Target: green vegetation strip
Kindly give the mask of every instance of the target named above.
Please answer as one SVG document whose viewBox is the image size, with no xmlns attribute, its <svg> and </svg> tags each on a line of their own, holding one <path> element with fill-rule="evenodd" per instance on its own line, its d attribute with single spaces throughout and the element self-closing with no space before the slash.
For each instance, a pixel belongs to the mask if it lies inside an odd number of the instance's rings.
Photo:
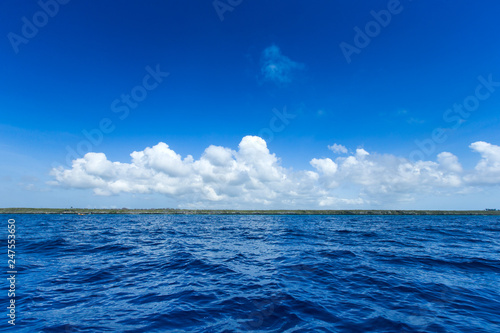
<svg viewBox="0 0 500 333">
<path fill-rule="evenodd" d="M 500 215 L 500 210 L 472 210 L 456 211 L 434 210 L 200 210 L 178 209 L 129 209 L 125 208 L 119 209 L 81 209 L 77 208 L 63 209 L 31 208 L 0 208 L 0 214 L 78 214 L 82 215 L 93 214 L 160 214 L 183 215 Z"/>
</svg>

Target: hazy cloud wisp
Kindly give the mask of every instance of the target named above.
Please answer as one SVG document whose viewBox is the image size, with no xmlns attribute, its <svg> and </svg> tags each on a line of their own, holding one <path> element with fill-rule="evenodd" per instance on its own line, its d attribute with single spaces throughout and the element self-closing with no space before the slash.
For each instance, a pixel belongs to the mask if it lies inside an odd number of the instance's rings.
<svg viewBox="0 0 500 333">
<path fill-rule="evenodd" d="M 281 50 L 276 45 L 272 45 L 263 51 L 260 59 L 262 80 L 277 83 L 275 84 L 281 85 L 290 83 L 292 80 L 293 73 L 304 68 L 304 64 L 293 61 L 289 58 L 281 53 Z"/>
</svg>

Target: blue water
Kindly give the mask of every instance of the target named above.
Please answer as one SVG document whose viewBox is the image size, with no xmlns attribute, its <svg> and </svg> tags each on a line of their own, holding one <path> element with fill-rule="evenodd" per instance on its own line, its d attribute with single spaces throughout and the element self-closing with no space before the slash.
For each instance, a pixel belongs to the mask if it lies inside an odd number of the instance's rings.
<svg viewBox="0 0 500 333">
<path fill-rule="evenodd" d="M 15 331 L 28 332 L 232 332 L 251 331 L 274 332 L 500 332 L 500 217 L 378 216 L 195 216 L 141 215 L 16 215 L 3 218 L 16 218 L 18 248 L 17 313 Z M 13 330 L 7 323 L 8 316 L 2 315 L 1 331 Z M 5 307 L 8 303 L 5 281 L 0 300 Z M 2 232 L 1 246 L 6 248 L 6 233 Z"/>
</svg>

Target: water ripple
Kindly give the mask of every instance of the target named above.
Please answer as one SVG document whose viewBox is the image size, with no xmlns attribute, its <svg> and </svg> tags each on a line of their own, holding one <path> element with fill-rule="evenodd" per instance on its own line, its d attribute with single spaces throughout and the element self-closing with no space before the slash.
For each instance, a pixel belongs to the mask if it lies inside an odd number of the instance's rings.
<svg viewBox="0 0 500 333">
<path fill-rule="evenodd" d="M 500 230 L 498 217 L 488 216 L 241 216 L 92 215 L 88 216 L 44 215 L 15 216 L 19 226 L 16 234 L 19 276 L 17 332 L 238 332 L 245 331 L 278 332 L 500 332 Z M 2 295 L 0 300 L 4 305 L 8 298 Z"/>
</svg>

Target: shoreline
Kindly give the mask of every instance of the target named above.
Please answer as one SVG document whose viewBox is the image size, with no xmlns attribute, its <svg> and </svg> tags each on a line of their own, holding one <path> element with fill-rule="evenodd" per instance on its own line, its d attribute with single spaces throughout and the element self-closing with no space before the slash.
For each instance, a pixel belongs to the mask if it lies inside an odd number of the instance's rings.
<svg viewBox="0 0 500 333">
<path fill-rule="evenodd" d="M 171 209 L 88 209 L 73 208 L 67 209 L 31 208 L 0 208 L 0 214 L 56 214 L 79 215 L 97 215 L 130 214 L 134 215 L 145 214 L 168 215 L 449 215 L 453 216 L 460 215 L 500 215 L 500 210 L 465 210 L 461 211 L 457 210 L 223 210 Z"/>
</svg>

